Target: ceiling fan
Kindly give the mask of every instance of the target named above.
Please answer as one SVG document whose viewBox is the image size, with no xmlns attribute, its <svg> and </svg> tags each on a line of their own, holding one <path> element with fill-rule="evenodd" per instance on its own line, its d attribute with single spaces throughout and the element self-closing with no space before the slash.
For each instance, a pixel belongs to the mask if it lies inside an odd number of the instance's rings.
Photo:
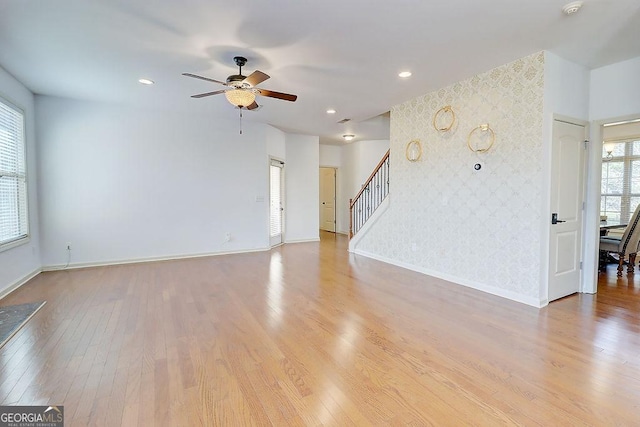
<svg viewBox="0 0 640 427">
<path fill-rule="evenodd" d="M 255 100 L 256 95 L 275 98 L 295 102 L 298 96 L 295 95 L 272 91 L 255 87 L 271 77 L 260 71 L 256 70 L 248 76 L 242 75 L 242 67 L 246 64 L 247 60 L 245 57 L 237 56 L 233 59 L 239 68 L 238 74 L 228 76 L 225 82 L 189 73 L 183 73 L 184 76 L 195 78 L 220 84 L 229 87 L 226 89 L 194 95 L 191 98 L 201 98 L 224 93 L 228 101 L 233 105 L 241 109 L 244 108 L 251 110 L 258 108 L 258 105 Z"/>
</svg>

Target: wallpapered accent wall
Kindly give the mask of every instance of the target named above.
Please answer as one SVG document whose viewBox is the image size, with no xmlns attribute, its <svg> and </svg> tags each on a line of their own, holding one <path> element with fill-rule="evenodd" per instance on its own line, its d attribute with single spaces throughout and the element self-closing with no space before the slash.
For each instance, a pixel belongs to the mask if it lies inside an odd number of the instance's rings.
<svg viewBox="0 0 640 427">
<path fill-rule="evenodd" d="M 396 106 L 391 109 L 391 136 L 390 207 L 355 248 L 355 252 L 383 259 L 463 284 L 521 300 L 538 301 L 540 282 L 540 256 L 542 173 L 542 143 L 544 54 L 540 52 Z M 488 153 L 472 153 L 467 146 L 467 134 L 481 123 L 488 123 L 495 132 L 496 142 Z M 452 130 L 444 133 L 436 131 L 432 124 L 434 113 L 446 105 L 451 105 L 458 118 Z M 420 161 L 413 163 L 406 160 L 404 147 L 413 139 L 420 139 L 424 152 Z M 473 170 L 476 163 L 483 165 L 479 171 Z"/>
</svg>

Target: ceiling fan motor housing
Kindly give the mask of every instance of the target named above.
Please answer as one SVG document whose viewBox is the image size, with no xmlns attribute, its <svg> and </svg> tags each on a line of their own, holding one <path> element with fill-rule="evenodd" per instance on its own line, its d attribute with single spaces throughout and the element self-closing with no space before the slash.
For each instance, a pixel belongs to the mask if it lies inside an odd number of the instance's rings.
<svg viewBox="0 0 640 427">
<path fill-rule="evenodd" d="M 248 88 L 252 87 L 247 83 L 243 81 L 246 79 L 246 76 L 239 74 L 235 75 L 231 75 L 227 77 L 226 81 L 227 85 L 232 86 L 236 88 Z"/>
</svg>

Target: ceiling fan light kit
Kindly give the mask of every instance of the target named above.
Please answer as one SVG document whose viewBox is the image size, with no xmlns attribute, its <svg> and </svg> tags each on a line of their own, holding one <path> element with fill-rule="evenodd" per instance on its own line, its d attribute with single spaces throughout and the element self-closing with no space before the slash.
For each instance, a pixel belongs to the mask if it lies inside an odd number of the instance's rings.
<svg viewBox="0 0 640 427">
<path fill-rule="evenodd" d="M 225 82 L 189 73 L 183 73 L 184 76 L 190 77 L 223 85 L 230 89 L 221 90 L 193 95 L 192 98 L 201 98 L 224 93 L 226 98 L 229 103 L 240 109 L 240 134 L 242 134 L 242 109 L 255 110 L 260 106 L 255 102 L 256 95 L 258 95 L 295 102 L 298 96 L 259 88 L 255 87 L 262 82 L 270 78 L 267 74 L 257 70 L 247 76 L 242 75 L 242 67 L 246 64 L 247 59 L 240 56 L 235 56 L 234 61 L 239 68 L 238 74 L 228 76 Z"/>
<path fill-rule="evenodd" d="M 247 107 L 253 104 L 255 100 L 256 96 L 252 91 L 244 89 L 234 89 L 225 91 L 225 97 L 231 104 L 240 108 Z"/>
<path fill-rule="evenodd" d="M 298 96 L 289 94 L 262 89 L 256 87 L 257 85 L 270 78 L 270 76 L 258 70 L 255 71 L 248 76 L 242 75 L 242 68 L 247 62 L 246 57 L 236 56 L 233 60 L 239 68 L 238 74 L 228 76 L 224 82 L 190 73 L 183 73 L 184 76 L 190 77 L 211 82 L 220 84 L 228 87 L 228 89 L 194 95 L 191 96 L 194 98 L 200 98 L 224 93 L 227 100 L 236 107 L 252 110 L 258 108 L 258 104 L 254 101 L 257 95 L 295 102 Z"/>
</svg>

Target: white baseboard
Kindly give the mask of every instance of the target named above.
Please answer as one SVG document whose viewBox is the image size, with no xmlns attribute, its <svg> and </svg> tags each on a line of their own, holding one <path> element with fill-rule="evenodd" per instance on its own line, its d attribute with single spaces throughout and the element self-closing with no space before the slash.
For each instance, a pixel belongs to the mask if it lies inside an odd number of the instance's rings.
<svg viewBox="0 0 640 427">
<path fill-rule="evenodd" d="M 63 264 L 46 265 L 42 267 L 41 271 L 54 271 L 95 267 L 117 265 L 121 265 L 150 262 L 155 262 L 205 257 L 237 254 L 270 251 L 272 247 L 241 250 L 203 253 L 167 256 L 161 257 L 150 257 L 92 262 L 76 263 L 71 263 L 67 266 Z M 289 240 L 285 242 L 286 244 L 293 243 L 316 242 L 320 241 L 319 237 L 317 238 L 309 239 Z"/>
<path fill-rule="evenodd" d="M 131 259 L 81 263 L 72 263 L 65 267 L 65 264 L 43 266 L 41 271 L 56 271 L 65 269 L 75 269 L 93 267 L 116 265 L 120 265 L 149 262 L 156 262 L 174 260 L 205 257 L 236 254 L 258 252 L 269 251 L 272 248 L 266 247 L 268 248 L 262 248 L 232 251 L 203 253 L 179 255 L 160 257 L 151 257 Z"/>
<path fill-rule="evenodd" d="M 28 282 L 40 273 L 42 272 L 42 269 L 38 268 L 19 279 L 0 291 L 0 300 L 4 298 L 17 289 Z"/>
<path fill-rule="evenodd" d="M 319 236 L 318 238 L 306 239 L 299 239 L 289 240 L 285 240 L 284 244 L 295 243 L 302 243 L 315 242 L 319 242 L 320 240 Z"/>
<path fill-rule="evenodd" d="M 403 268 L 448 281 L 458 285 L 464 286 L 478 290 L 517 302 L 538 308 L 548 305 L 548 301 L 538 299 L 511 291 L 498 288 L 481 283 L 432 270 L 406 263 L 368 252 L 356 249 L 353 253 Z"/>
</svg>

